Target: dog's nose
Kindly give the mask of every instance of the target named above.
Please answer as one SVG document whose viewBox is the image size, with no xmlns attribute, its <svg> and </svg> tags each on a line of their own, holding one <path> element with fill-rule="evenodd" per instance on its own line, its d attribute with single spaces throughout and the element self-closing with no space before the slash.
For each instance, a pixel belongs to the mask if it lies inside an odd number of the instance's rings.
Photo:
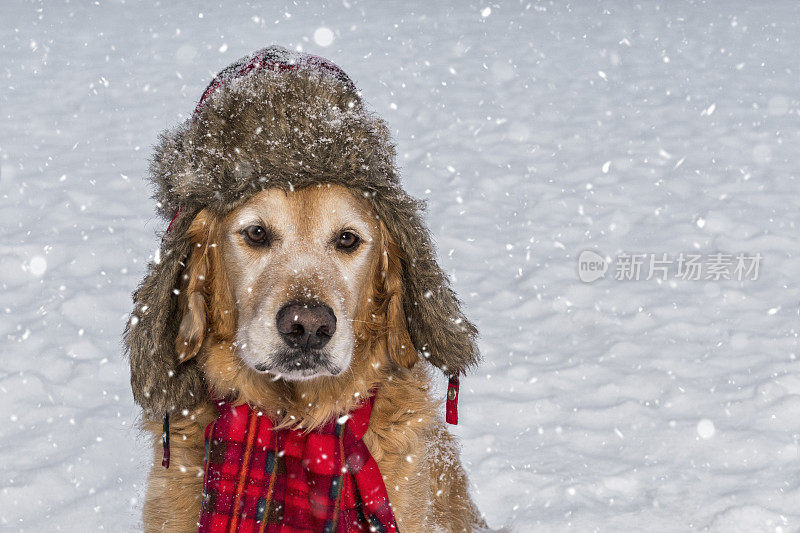
<svg viewBox="0 0 800 533">
<path fill-rule="evenodd" d="M 336 330 L 336 317 L 329 306 L 316 303 L 291 303 L 281 307 L 276 316 L 277 327 L 284 341 L 293 348 L 310 349 L 320 349 L 326 345 Z"/>
</svg>

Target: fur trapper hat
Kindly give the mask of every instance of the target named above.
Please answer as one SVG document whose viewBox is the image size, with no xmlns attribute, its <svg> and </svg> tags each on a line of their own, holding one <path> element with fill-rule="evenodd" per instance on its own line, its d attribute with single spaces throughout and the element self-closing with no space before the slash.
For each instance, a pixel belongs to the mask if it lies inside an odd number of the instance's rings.
<svg viewBox="0 0 800 533">
<path fill-rule="evenodd" d="M 244 58 L 223 70 L 206 89 L 193 115 L 183 123 L 161 135 L 149 168 L 160 215 L 172 222 L 161 243 L 159 253 L 133 297 L 134 305 L 124 336 L 131 367 L 131 382 L 135 400 L 151 415 L 193 408 L 209 394 L 196 359 L 179 364 L 174 346 L 179 324 L 178 289 L 191 246 L 186 234 L 193 219 L 203 207 L 221 215 L 242 204 L 256 192 L 273 186 L 288 190 L 321 183 L 341 184 L 366 197 L 406 256 L 402 278 L 404 292 L 403 303 L 411 338 L 418 353 L 449 376 L 457 376 L 478 362 L 477 331 L 461 312 L 460 304 L 436 259 L 429 232 L 422 221 L 423 203 L 409 196 L 401 187 L 395 165 L 395 152 L 386 124 L 366 109 L 354 84 L 340 68 L 323 58 L 271 46 Z"/>
</svg>

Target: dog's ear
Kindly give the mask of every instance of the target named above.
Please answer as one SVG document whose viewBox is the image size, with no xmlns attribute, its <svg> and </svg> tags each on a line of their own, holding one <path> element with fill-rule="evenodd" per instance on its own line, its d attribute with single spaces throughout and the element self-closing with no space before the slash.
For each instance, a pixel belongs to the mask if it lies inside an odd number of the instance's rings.
<svg viewBox="0 0 800 533">
<path fill-rule="evenodd" d="M 193 220 L 186 234 L 191 244 L 191 251 L 183 274 L 179 298 L 180 325 L 175 340 L 175 350 L 179 362 L 183 363 L 194 357 L 200 349 L 208 333 L 212 331 L 217 340 L 229 339 L 233 337 L 235 328 L 235 311 L 224 270 L 221 264 L 218 227 L 218 218 L 205 208 Z"/>
<path fill-rule="evenodd" d="M 208 323 L 207 298 L 209 291 L 209 280 L 212 267 L 211 249 L 209 248 L 214 220 L 208 211 L 203 210 L 193 220 L 187 235 L 191 244 L 191 251 L 182 278 L 181 288 L 179 294 L 179 312 L 181 317 L 180 324 L 175 341 L 175 350 L 179 363 L 183 363 L 194 357 L 199 350 L 205 338 Z"/>
<path fill-rule="evenodd" d="M 374 296 L 377 304 L 381 306 L 385 319 L 387 350 L 390 359 L 396 363 L 407 368 L 412 368 L 418 359 L 417 351 L 410 337 L 404 307 L 403 272 L 406 259 L 402 250 L 394 241 L 382 221 L 379 221 L 381 247 Z"/>
<path fill-rule="evenodd" d="M 387 267 L 400 268 L 404 321 L 415 350 L 433 365 L 439 368 L 448 376 L 458 376 L 479 362 L 480 356 L 477 344 L 477 329 L 463 314 L 460 301 L 450 286 L 449 280 L 438 264 L 429 231 L 423 222 L 424 203 L 414 199 L 397 186 L 370 197 L 389 237 L 390 251 L 393 242 L 396 250 L 387 254 Z M 407 362 L 412 360 L 407 352 L 397 356 Z M 391 281 L 392 268 L 387 270 L 387 281 Z M 395 306 L 394 318 L 402 316 Z"/>
</svg>

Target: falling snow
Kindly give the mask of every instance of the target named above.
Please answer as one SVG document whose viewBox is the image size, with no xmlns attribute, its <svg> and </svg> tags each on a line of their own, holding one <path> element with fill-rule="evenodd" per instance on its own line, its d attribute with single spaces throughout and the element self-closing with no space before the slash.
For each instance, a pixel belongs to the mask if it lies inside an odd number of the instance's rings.
<svg viewBox="0 0 800 533">
<path fill-rule="evenodd" d="M 334 34 L 332 30 L 328 28 L 324 27 L 319 27 L 314 33 L 313 37 L 316 44 L 322 47 L 330 46 L 333 42 L 334 38 Z"/>
</svg>

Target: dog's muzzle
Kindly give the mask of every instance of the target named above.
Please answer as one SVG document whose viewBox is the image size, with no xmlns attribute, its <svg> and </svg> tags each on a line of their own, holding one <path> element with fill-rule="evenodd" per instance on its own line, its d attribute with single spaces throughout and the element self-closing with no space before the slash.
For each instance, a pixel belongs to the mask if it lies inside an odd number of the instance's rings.
<svg viewBox="0 0 800 533">
<path fill-rule="evenodd" d="M 343 370 L 333 362 L 330 354 L 324 348 L 329 342 L 336 330 L 337 319 L 333 311 L 329 306 L 322 303 L 309 301 L 287 303 L 276 313 L 276 327 L 285 345 L 274 353 L 272 363 L 255 365 L 256 369 L 263 372 L 277 371 L 283 374 L 312 376 L 322 369 L 333 376 L 338 374 Z"/>
</svg>

